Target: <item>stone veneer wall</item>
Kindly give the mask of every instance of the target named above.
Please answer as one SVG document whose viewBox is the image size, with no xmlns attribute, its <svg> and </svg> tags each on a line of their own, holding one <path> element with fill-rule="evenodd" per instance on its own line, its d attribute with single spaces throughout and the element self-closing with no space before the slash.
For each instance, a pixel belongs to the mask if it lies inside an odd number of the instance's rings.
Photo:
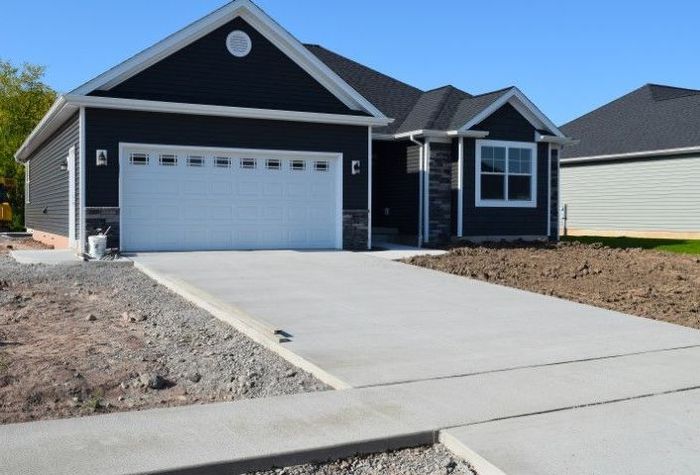
<svg viewBox="0 0 700 475">
<path fill-rule="evenodd" d="M 119 221 L 120 215 L 118 207 L 86 207 L 85 211 L 86 227 L 86 237 L 97 234 L 99 229 L 104 231 L 111 226 L 108 236 L 108 248 L 119 248 Z M 87 250 L 87 243 L 85 243 L 86 248 Z"/>
<path fill-rule="evenodd" d="M 551 154 L 551 176 L 550 213 L 550 240 L 556 241 L 557 239 L 559 228 L 559 150 L 553 147 L 550 152 Z"/>
<path fill-rule="evenodd" d="M 343 249 L 348 250 L 367 250 L 368 240 L 369 215 L 368 210 L 346 210 L 343 210 Z"/>
<path fill-rule="evenodd" d="M 427 241 L 431 243 L 442 243 L 448 241 L 452 233 L 452 171 L 451 148 L 450 144 L 432 143 L 430 147 L 429 182 L 429 235 Z"/>
</svg>

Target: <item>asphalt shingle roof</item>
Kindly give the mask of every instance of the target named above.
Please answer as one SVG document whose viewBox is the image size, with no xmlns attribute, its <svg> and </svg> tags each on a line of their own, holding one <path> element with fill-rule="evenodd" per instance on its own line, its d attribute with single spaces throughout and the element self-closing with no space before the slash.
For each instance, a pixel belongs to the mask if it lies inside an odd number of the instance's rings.
<svg viewBox="0 0 700 475">
<path fill-rule="evenodd" d="M 423 129 L 444 130 L 453 130 L 465 124 L 509 90 L 509 88 L 475 96 L 450 85 L 427 91 L 423 91 L 317 45 L 305 45 L 305 47 L 351 86 L 371 102 L 387 116 L 396 119 L 390 126 L 375 129 L 376 132 L 393 134 Z"/>
<path fill-rule="evenodd" d="M 700 146 L 700 90 L 688 89 L 660 85 L 648 84 L 560 127 L 566 135 L 581 140 L 578 145 L 568 146 L 563 149 L 562 158 L 568 158 L 618 154 L 696 146 Z"/>
</svg>

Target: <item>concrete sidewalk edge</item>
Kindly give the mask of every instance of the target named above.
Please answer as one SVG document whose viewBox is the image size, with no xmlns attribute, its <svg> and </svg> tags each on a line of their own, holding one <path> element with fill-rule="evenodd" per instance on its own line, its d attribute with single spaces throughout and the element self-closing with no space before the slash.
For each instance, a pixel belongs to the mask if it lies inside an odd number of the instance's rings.
<svg viewBox="0 0 700 475">
<path fill-rule="evenodd" d="M 220 302 L 213 296 L 176 279 L 153 271 L 141 263 L 134 261 L 134 267 L 152 279 L 193 304 L 205 310 L 218 319 L 230 325 L 235 329 L 239 331 L 255 342 L 272 351 L 292 364 L 311 374 L 326 384 L 337 390 L 350 389 L 352 386 L 322 369 L 318 366 L 284 347 L 276 336 L 274 327 L 257 319 L 238 309 Z"/>
<path fill-rule="evenodd" d="M 438 441 L 446 448 L 458 457 L 466 461 L 476 470 L 479 475 L 505 475 L 507 474 L 468 447 L 460 440 L 449 433 L 449 429 L 439 431 Z"/>
</svg>

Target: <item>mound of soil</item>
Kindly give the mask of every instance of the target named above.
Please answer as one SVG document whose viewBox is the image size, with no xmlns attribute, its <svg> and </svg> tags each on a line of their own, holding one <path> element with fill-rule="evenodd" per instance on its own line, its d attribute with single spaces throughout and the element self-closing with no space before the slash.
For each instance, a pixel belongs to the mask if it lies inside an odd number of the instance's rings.
<svg viewBox="0 0 700 475">
<path fill-rule="evenodd" d="M 421 256 L 403 261 L 411 264 L 463 276 L 554 296 L 618 311 L 700 329 L 700 257 L 639 249 L 613 249 L 597 244 L 584 244 L 573 242 L 556 244 L 491 244 L 456 248 L 441 256 Z"/>
</svg>

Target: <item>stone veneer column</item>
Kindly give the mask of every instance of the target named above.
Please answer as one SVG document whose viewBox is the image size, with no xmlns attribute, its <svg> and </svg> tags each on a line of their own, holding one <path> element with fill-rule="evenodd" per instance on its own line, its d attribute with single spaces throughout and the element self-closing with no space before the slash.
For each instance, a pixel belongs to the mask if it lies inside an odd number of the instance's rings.
<svg viewBox="0 0 700 475">
<path fill-rule="evenodd" d="M 443 243 L 450 239 L 452 228 L 451 220 L 452 216 L 451 210 L 452 204 L 452 169 L 451 148 L 450 144 L 430 143 L 429 184 L 429 235 L 427 241 L 433 244 Z"/>
<path fill-rule="evenodd" d="M 550 199 L 550 240 L 556 241 L 559 230 L 559 150 L 556 148 L 551 148 L 550 152 L 551 162 L 551 176 L 550 184 L 551 188 Z"/>
<path fill-rule="evenodd" d="M 343 212 L 343 249 L 348 250 L 367 250 L 368 240 L 368 218 L 369 220 L 368 210 L 351 210 L 345 209 Z"/>
</svg>

